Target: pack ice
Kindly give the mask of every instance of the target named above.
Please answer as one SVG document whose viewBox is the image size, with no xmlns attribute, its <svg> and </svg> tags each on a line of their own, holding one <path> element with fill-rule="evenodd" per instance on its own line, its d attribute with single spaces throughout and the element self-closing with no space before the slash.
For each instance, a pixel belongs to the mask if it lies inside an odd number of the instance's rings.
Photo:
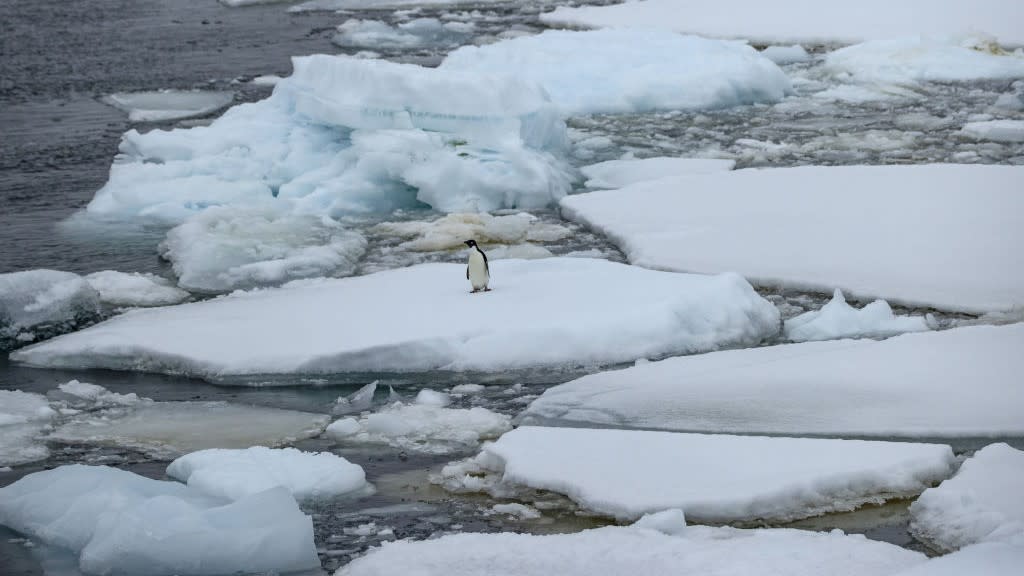
<svg viewBox="0 0 1024 576">
<path fill-rule="evenodd" d="M 631 263 L 651 268 L 706 273 L 735 270 L 757 284 L 829 292 L 837 287 L 859 299 L 886 298 L 889 302 L 971 312 L 1011 309 L 1024 305 L 1024 253 L 1015 247 L 1024 245 L 1024 197 L 1019 192 L 1024 166 L 909 165 L 905 166 L 812 166 L 771 169 L 748 169 L 643 182 L 623 188 L 570 196 L 561 201 L 562 214 L 609 236 L 625 252 Z"/>
<path fill-rule="evenodd" d="M 73 366 L 180 373 L 207 377 L 267 373 L 314 373 L 360 371 L 477 370 L 490 371 L 541 366 L 596 365 L 652 356 L 712 350 L 722 346 L 752 344 L 777 333 L 780 319 L 776 308 L 755 293 L 748 283 L 736 275 L 704 276 L 660 272 L 599 260 L 579 258 L 552 258 L 541 260 L 504 260 L 491 263 L 493 292 L 470 295 L 463 264 L 427 264 L 345 279 L 300 281 L 281 288 L 232 294 L 218 299 L 157 309 L 131 311 L 99 325 L 15 352 L 11 358 L 37 366 Z"/>
<path fill-rule="evenodd" d="M 821 439 L 690 434 L 650 431 L 522 426 L 486 445 L 475 461 L 485 472 L 500 475 L 500 484 L 561 492 L 588 510 L 622 519 L 636 519 L 644 514 L 677 507 L 683 509 L 690 520 L 705 523 L 756 521 L 782 522 L 835 511 L 852 510 L 866 503 L 880 503 L 889 498 L 913 496 L 951 474 L 955 460 L 951 448 L 944 445 Z M 447 487 L 460 489 L 459 465 L 450 465 L 442 473 Z"/>
<path fill-rule="evenodd" d="M 719 352 L 644 364 L 622 370 L 591 375 L 547 390 L 528 407 L 523 416 L 523 422 L 551 421 L 610 424 L 617 426 L 687 431 L 916 437 L 1019 436 L 1024 433 L 1024 391 L 1019 384 L 1024 363 L 1019 352 L 1024 346 L 1024 323 L 1005 326 L 982 326 L 958 328 L 945 331 L 906 334 L 883 341 L 868 340 L 815 342 Z"/>
<path fill-rule="evenodd" d="M 728 527 L 686 526 L 683 514 L 675 509 L 648 516 L 630 526 L 612 526 L 567 534 L 539 535 L 508 533 L 462 533 L 421 541 L 404 540 L 386 544 L 338 570 L 334 576 L 378 576 L 413 573 L 424 576 L 488 576 L 496 574 L 515 574 L 521 576 L 547 576 L 551 574 L 570 576 L 631 576 L 639 573 L 654 576 L 691 576 L 754 574 L 877 576 L 921 565 L 927 558 L 922 554 L 859 536 L 785 529 L 742 530 Z"/>
<path fill-rule="evenodd" d="M 79 568 L 87 574 L 213 575 L 217 574 L 287 572 L 318 568 L 320 564 L 315 550 L 312 519 L 301 512 L 286 488 L 275 488 L 231 502 L 220 500 L 178 483 L 154 480 L 114 468 L 85 466 L 76 464 L 31 474 L 0 490 L 0 524 L 79 556 Z"/>
</svg>

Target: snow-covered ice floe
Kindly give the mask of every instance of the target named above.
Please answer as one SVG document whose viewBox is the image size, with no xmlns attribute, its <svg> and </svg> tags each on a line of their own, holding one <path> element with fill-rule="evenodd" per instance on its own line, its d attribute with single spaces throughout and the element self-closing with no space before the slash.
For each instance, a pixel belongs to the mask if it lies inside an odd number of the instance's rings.
<svg viewBox="0 0 1024 576">
<path fill-rule="evenodd" d="M 85 574 L 147 574 L 156 576 L 286 572 L 314 569 L 320 566 L 313 539 L 312 518 L 302 513 L 287 490 L 279 487 L 229 503 L 174 482 L 154 480 L 114 468 L 70 465 L 29 475 L 0 490 L 0 524 L 56 547 L 64 548 L 79 556 L 79 567 Z"/>
<path fill-rule="evenodd" d="M 278 486 L 285 488 L 297 499 L 327 498 L 347 494 L 365 494 L 372 491 L 361 466 L 351 463 L 344 458 L 327 452 L 312 453 L 290 448 L 275 449 L 256 446 L 244 449 L 210 449 L 189 453 L 174 460 L 167 468 L 167 476 L 186 483 L 190 487 L 205 493 L 230 500 L 238 500 Z"/>
<path fill-rule="evenodd" d="M 21 344 L 28 343 L 68 331 L 99 319 L 101 313 L 100 294 L 82 277 L 74 273 L 43 269 L 0 274 L 0 349 L 6 349 Z"/>
<path fill-rule="evenodd" d="M 465 213 L 449 214 L 432 221 L 417 220 L 400 222 L 385 222 L 375 225 L 370 231 L 378 234 L 408 238 L 398 248 L 414 251 L 438 251 L 464 248 L 465 239 L 474 239 L 482 245 L 493 244 L 519 245 L 529 242 L 558 241 L 573 234 L 569 228 L 558 224 L 543 222 L 537 217 L 525 212 L 513 214 L 495 216 L 487 213 Z"/>
<path fill-rule="evenodd" d="M 995 120 L 966 123 L 959 132 L 961 136 L 973 140 L 1015 143 L 1024 142 L 1024 120 Z"/>
<path fill-rule="evenodd" d="M 366 241 L 361 234 L 344 229 L 340 223 L 325 216 L 283 214 L 267 209 L 233 209 L 229 207 L 214 207 L 194 215 L 168 233 L 160 248 L 162 256 L 171 261 L 180 286 L 196 292 L 214 293 L 277 284 L 308 277 L 341 276 L 350 274 L 366 248 Z"/>
<path fill-rule="evenodd" d="M 684 515 L 675 509 L 647 517 L 630 526 L 612 526 L 569 534 L 539 535 L 508 533 L 463 533 L 422 541 L 404 540 L 383 545 L 338 570 L 334 576 L 380 576 L 413 573 L 424 576 L 489 576 L 497 574 L 514 574 L 518 576 L 548 576 L 552 574 L 568 576 L 632 576 L 638 573 L 653 576 L 692 576 L 754 574 L 877 576 L 917 566 L 926 561 L 925 555 L 889 544 L 839 532 L 821 533 L 789 529 L 744 530 L 726 527 L 685 526 Z"/>
<path fill-rule="evenodd" d="M 906 332 L 925 331 L 930 329 L 926 318 L 921 316 L 896 316 L 886 301 L 877 300 L 859 309 L 855 309 L 847 303 L 841 291 L 837 289 L 834 293 L 833 298 L 819 310 L 810 311 L 785 321 L 783 331 L 784 336 L 791 341 L 798 342 L 844 338 L 891 336 Z"/>
<path fill-rule="evenodd" d="M 149 273 L 127 273 L 109 270 L 89 274 L 83 278 L 98 292 L 101 301 L 112 306 L 135 307 L 160 306 L 177 304 L 189 298 L 189 293 L 177 287 L 168 279 Z"/>
<path fill-rule="evenodd" d="M 1024 565 L 1024 546 L 999 543 L 983 543 L 965 547 L 961 550 L 932 559 L 908 569 L 892 574 L 892 576 L 961 576 L 970 575 L 1001 576 L 1017 576 Z"/>
<path fill-rule="evenodd" d="M 417 18 L 394 26 L 378 20 L 349 19 L 338 27 L 338 33 L 333 37 L 332 42 L 343 47 L 357 47 L 378 49 L 450 48 L 466 43 L 472 38 L 475 27 L 471 22 L 461 22 L 455 21 L 443 22 L 435 18 Z"/>
<path fill-rule="evenodd" d="M 1019 194 L 1024 166 L 939 165 L 901 166 L 816 166 L 770 169 L 750 169 L 663 179 L 612 190 L 569 196 L 561 202 L 562 214 L 609 236 L 622 249 L 633 264 L 659 269 L 698 272 L 737 271 L 756 284 L 831 292 L 838 287 L 858 299 L 885 298 L 891 303 L 931 306 L 956 311 L 983 312 L 1024 306 L 1024 236 L 1024 195 Z"/>
<path fill-rule="evenodd" d="M 883 341 L 868 340 L 815 342 L 720 352 L 648 363 L 626 369 L 591 375 L 549 389 L 529 406 L 523 417 L 525 423 L 549 420 L 686 431 L 915 437 L 1024 436 L 1024 390 L 1020 385 L 1020 375 L 1024 370 L 1024 324 L 956 328 L 948 331 L 905 334 Z"/>
<path fill-rule="evenodd" d="M 951 475 L 956 461 L 949 445 L 826 439 L 714 435 L 651 431 L 522 426 L 486 446 L 474 461 L 484 472 L 499 476 L 500 491 L 511 485 L 563 493 L 585 509 L 623 520 L 670 508 L 682 508 L 689 519 L 700 522 L 788 521 L 835 511 L 852 510 L 866 503 L 881 503 L 890 498 L 913 496 Z M 444 485 L 459 491 L 463 477 L 458 463 L 442 471 Z M 479 478 L 470 475 L 466 489 L 478 488 Z"/>
<path fill-rule="evenodd" d="M 666 177 L 696 174 L 707 174 L 732 170 L 736 161 L 727 159 L 708 159 L 686 158 L 654 157 L 656 158 L 611 160 L 582 167 L 581 171 L 586 178 L 585 184 L 588 188 L 615 189 L 643 182 L 661 179 Z"/>
<path fill-rule="evenodd" d="M 619 113 L 671 109 L 691 110 L 729 107 L 743 104 L 778 101 L 792 89 L 789 80 L 777 65 L 743 42 L 714 40 L 664 31 L 638 30 L 605 30 L 582 32 L 552 30 L 533 36 L 523 37 L 484 46 L 465 46 L 449 54 L 439 68 L 483 75 L 494 70 L 505 70 L 521 78 L 539 83 L 564 114 Z"/>
<path fill-rule="evenodd" d="M 56 413 L 50 406 L 45 396 L 16 390 L 0 390 L 0 466 L 10 466 L 46 459 L 50 452 L 40 437 L 49 426 Z"/>
<path fill-rule="evenodd" d="M 128 113 L 130 122 L 156 122 L 189 118 L 211 114 L 229 105 L 233 100 L 234 94 L 230 92 L 162 90 L 156 91 L 129 93 L 117 93 L 104 97 L 102 101 Z"/>
<path fill-rule="evenodd" d="M 464 264 L 427 264 L 345 279 L 297 281 L 281 288 L 235 293 L 218 299 L 163 308 L 131 311 L 93 327 L 14 352 L 11 359 L 45 367 L 74 366 L 191 374 L 206 377 L 249 374 L 315 373 L 362 371 L 477 370 L 488 371 L 545 366 L 596 365 L 668 354 L 702 352 L 725 346 L 754 344 L 779 332 L 779 312 L 737 275 L 702 276 L 661 272 L 600 260 L 577 258 L 550 258 L 539 260 L 504 260 L 491 263 L 491 292 L 470 295 Z"/>
<path fill-rule="evenodd" d="M 818 3 L 801 0 L 781 0 L 769 3 L 751 2 L 747 0 L 726 0 L 710 3 L 699 0 L 647 0 L 608 6 L 557 7 L 554 11 L 541 15 L 541 20 L 549 25 L 583 27 L 632 27 L 664 29 L 712 37 L 743 38 L 759 44 L 787 43 L 816 44 L 850 43 L 915 35 L 954 35 L 981 31 L 996 36 L 999 41 L 1012 45 L 1024 45 L 1024 30 L 1019 24 L 1021 13 L 1018 3 L 1005 0 L 980 0 L 968 3 L 957 0 L 902 0 L 896 3 L 885 0 L 864 0 L 853 3 Z"/>
<path fill-rule="evenodd" d="M 1021 483 L 1024 478 L 1024 452 L 1014 449 L 1003 442 L 985 447 L 966 460 L 953 478 L 944 481 L 940 486 L 927 490 L 911 506 L 911 532 L 919 539 L 943 551 L 950 551 L 981 542 L 1006 542 L 1024 548 L 1024 500 L 1020 495 Z"/>
</svg>

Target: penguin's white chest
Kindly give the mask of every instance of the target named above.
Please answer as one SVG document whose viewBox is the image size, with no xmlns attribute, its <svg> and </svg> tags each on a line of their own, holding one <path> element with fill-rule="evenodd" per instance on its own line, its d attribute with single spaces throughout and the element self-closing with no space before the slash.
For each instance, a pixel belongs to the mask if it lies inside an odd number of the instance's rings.
<svg viewBox="0 0 1024 576">
<path fill-rule="evenodd" d="M 468 263 L 468 274 L 470 282 L 474 290 L 483 289 L 487 287 L 489 280 L 489 275 L 486 263 L 482 254 L 476 248 L 470 251 Z"/>
</svg>

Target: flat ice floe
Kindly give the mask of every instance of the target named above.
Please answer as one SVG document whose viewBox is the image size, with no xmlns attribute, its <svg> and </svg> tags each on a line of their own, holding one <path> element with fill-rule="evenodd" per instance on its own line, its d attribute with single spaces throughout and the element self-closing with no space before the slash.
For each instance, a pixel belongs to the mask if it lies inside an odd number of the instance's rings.
<svg viewBox="0 0 1024 576">
<path fill-rule="evenodd" d="M 238 500 L 277 487 L 283 487 L 297 499 L 327 498 L 352 493 L 366 493 L 373 489 L 366 483 L 363 468 L 329 452 L 310 453 L 291 448 L 275 449 L 257 446 L 244 449 L 210 449 L 189 453 L 174 460 L 167 468 L 167 476 L 186 483 L 189 487 L 207 494 L 230 500 Z"/>
<path fill-rule="evenodd" d="M 229 105 L 233 100 L 234 94 L 230 92 L 166 90 L 144 92 L 112 94 L 101 99 L 106 103 L 128 113 L 130 122 L 156 122 L 189 118 L 211 114 Z"/>
<path fill-rule="evenodd" d="M 0 467 L 15 465 L 46 459 L 49 455 L 49 450 L 39 438 L 49 426 L 56 414 L 44 396 L 17 390 L 0 390 Z"/>
<path fill-rule="evenodd" d="M 496 574 L 514 574 L 518 576 L 588 576 L 596 574 L 607 576 L 693 576 L 753 574 L 876 576 L 919 565 L 927 560 L 922 554 L 859 536 L 785 529 L 742 530 L 725 527 L 686 526 L 682 515 L 676 509 L 648 517 L 631 526 L 612 526 L 569 534 L 539 535 L 508 533 L 488 534 L 464 533 L 423 541 L 401 540 L 373 550 L 337 571 L 334 576 L 379 576 L 414 573 L 421 576 L 488 576 Z"/>
<path fill-rule="evenodd" d="M 427 264 L 345 279 L 299 281 L 280 288 L 237 293 L 214 300 L 157 309 L 134 310 L 88 329 L 15 352 L 12 359 L 38 366 L 98 367 L 188 374 L 207 377 L 248 374 L 317 373 L 361 371 L 479 370 L 488 371 L 545 366 L 596 365 L 659 355 L 708 351 L 724 346 L 752 344 L 778 333 L 779 312 L 737 275 L 704 276 L 658 272 L 597 259 L 551 258 L 539 260 L 504 260 L 491 263 L 491 292 L 470 294 L 464 264 Z"/>
<path fill-rule="evenodd" d="M 651 268 L 706 273 L 735 270 L 755 284 L 830 292 L 837 287 L 858 299 L 884 298 L 891 303 L 929 306 L 956 311 L 981 312 L 1024 306 L 1024 252 L 1016 248 L 1024 244 L 1024 196 L 1019 193 L 1024 166 L 918 165 L 914 166 L 851 166 L 751 169 L 664 179 L 613 190 L 568 196 L 561 203 L 563 214 L 609 236 L 626 254 L 631 263 Z"/>
<path fill-rule="evenodd" d="M 279 487 L 230 503 L 211 497 L 175 482 L 157 481 L 115 468 L 72 465 L 31 474 L 0 490 L 0 524 L 79 555 L 79 567 L 85 574 L 148 574 L 156 576 L 281 572 L 307 570 L 320 567 L 314 544 L 312 519 L 301 512 L 288 491 Z"/>
<path fill-rule="evenodd" d="M 177 304 L 189 298 L 189 293 L 173 285 L 171 281 L 151 273 L 127 273 L 109 270 L 88 274 L 85 279 L 99 294 L 100 299 L 103 303 L 115 306 L 134 307 L 159 306 Z"/>
<path fill-rule="evenodd" d="M 810 311 L 785 321 L 783 329 L 784 336 L 791 341 L 798 342 L 844 338 L 871 337 L 890 336 L 906 332 L 925 331 L 930 329 L 926 318 L 921 316 L 896 316 L 886 301 L 877 300 L 859 309 L 855 309 L 847 303 L 841 291 L 837 289 L 834 293 L 833 298 L 819 310 Z"/>
<path fill-rule="evenodd" d="M 975 326 L 936 332 L 904 334 L 881 342 L 872 340 L 816 342 L 719 352 L 640 365 L 631 368 L 592 375 L 549 389 L 529 406 L 523 417 L 525 422 L 550 420 L 684 431 L 918 437 L 1017 436 L 1024 434 L 1024 391 L 1019 384 L 1024 362 L 1019 351 L 1024 348 L 1024 323 L 1005 326 Z"/>
<path fill-rule="evenodd" d="M 801 438 L 711 435 L 629 430 L 531 427 L 525 426 L 503 435 L 498 441 L 486 445 L 475 461 L 485 471 L 500 476 L 500 484 L 546 490 L 565 494 L 585 509 L 624 520 L 670 508 L 681 508 L 691 521 L 719 523 L 754 521 L 782 522 L 837 511 L 852 510 L 866 503 L 881 503 L 890 498 L 913 496 L 947 477 L 953 472 L 955 459 L 952 450 L 946 445 Z M 458 489 L 459 477 L 448 472 L 445 485 Z M 469 487 L 476 487 L 477 479 L 471 477 Z"/>
<path fill-rule="evenodd" d="M 495 70 L 504 70 L 526 80 L 539 83 L 564 114 L 615 113 L 716 108 L 779 100 L 791 90 L 789 79 L 775 64 L 744 43 L 678 35 L 672 32 L 643 30 L 610 30 L 579 32 L 554 30 L 479 47 L 465 46 L 451 53 L 441 64 L 440 69 L 475 74 L 485 74 Z"/>
<path fill-rule="evenodd" d="M 713 37 L 743 38 L 759 44 L 788 43 L 815 44 L 850 43 L 915 35 L 953 35 L 982 32 L 996 36 L 1001 43 L 1024 45 L 1024 30 L 1018 25 L 1021 15 L 1018 4 L 1004 0 L 980 0 L 969 4 L 956 0 L 904 0 L 895 3 L 884 0 L 868 0 L 852 3 L 808 3 L 801 0 L 781 0 L 769 3 L 753 3 L 746 0 L 727 0 L 711 3 L 694 0 L 647 0 L 610 6 L 559 7 L 541 16 L 541 20 L 550 25 L 585 27 L 635 27 L 664 29 Z"/>
<path fill-rule="evenodd" d="M 611 160 L 582 167 L 581 171 L 587 179 L 585 185 L 589 188 L 615 189 L 642 182 L 657 180 L 665 177 L 698 174 L 707 174 L 732 170 L 736 161 L 725 159 L 709 159 L 654 157 L 656 158 Z"/>
<path fill-rule="evenodd" d="M 1008 542 L 1024 548 L 1024 500 L 1020 496 L 1021 481 L 1024 477 L 1024 453 L 1003 443 L 986 446 L 967 459 L 953 478 L 944 481 L 940 486 L 926 490 L 911 506 L 911 532 L 919 539 L 943 551 L 950 551 L 981 542 Z"/>
<path fill-rule="evenodd" d="M 1024 120 L 1009 120 L 1004 119 L 966 123 L 959 133 L 963 137 L 974 140 L 1015 143 L 1024 142 Z"/>
<path fill-rule="evenodd" d="M 95 321 L 101 316 L 100 295 L 85 279 L 74 273 L 43 269 L 0 274 L 0 349 L 7 349 L 20 344 L 28 343 L 70 330 L 83 324 Z"/>
<path fill-rule="evenodd" d="M 962 576 L 975 574 L 989 576 L 1017 576 L 1024 565 L 1024 546 L 999 543 L 984 543 L 968 546 L 956 552 L 928 560 L 909 569 L 894 574 L 891 576 Z"/>
</svg>

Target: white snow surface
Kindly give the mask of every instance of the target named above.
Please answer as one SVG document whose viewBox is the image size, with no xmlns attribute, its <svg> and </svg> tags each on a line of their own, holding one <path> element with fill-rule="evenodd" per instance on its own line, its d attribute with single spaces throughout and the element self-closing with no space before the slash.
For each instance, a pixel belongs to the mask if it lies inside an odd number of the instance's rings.
<svg viewBox="0 0 1024 576">
<path fill-rule="evenodd" d="M 278 487 L 228 504 L 175 482 L 157 481 L 115 468 L 75 465 L 33 473 L 0 490 L 0 524 L 79 555 L 79 568 L 86 574 L 214 575 L 241 572 L 284 572 L 308 570 L 321 566 L 314 547 L 312 519 L 301 512 L 288 491 Z"/>
<path fill-rule="evenodd" d="M 925 318 L 921 316 L 896 316 L 886 301 L 877 300 L 858 309 L 854 308 L 847 303 L 841 291 L 836 289 L 832 299 L 819 310 L 810 311 L 785 321 L 783 329 L 784 337 L 795 342 L 849 338 L 890 336 L 906 332 L 925 331 L 930 329 Z"/>
<path fill-rule="evenodd" d="M 704 276 L 659 272 L 601 260 L 578 258 L 551 258 L 539 260 L 505 260 L 491 263 L 492 292 L 470 294 L 463 264 L 426 264 L 345 279 L 299 281 L 280 288 L 232 294 L 218 299 L 164 308 L 132 311 L 92 327 L 14 352 L 11 359 L 41 367 L 75 366 L 180 373 L 209 377 L 244 374 L 316 373 L 346 371 L 495 370 L 544 366 L 605 364 L 673 353 L 701 352 L 731 345 L 753 344 L 778 332 L 779 312 L 737 275 Z"/>
<path fill-rule="evenodd" d="M 0 390 L 0 467 L 23 464 L 44 459 L 49 456 L 49 450 L 39 438 L 49 426 L 56 413 L 43 395 L 14 390 Z"/>
<path fill-rule="evenodd" d="M 660 520 L 628 526 L 612 526 L 567 534 L 538 535 L 509 533 L 461 533 L 423 541 L 403 540 L 384 544 L 336 571 L 334 576 L 391 576 L 397 574 L 416 574 L 420 576 L 490 576 L 498 574 L 514 574 L 518 576 L 588 576 L 598 574 L 605 576 L 721 576 L 747 574 L 785 574 L 789 576 L 817 576 L 821 574 L 840 576 L 876 576 L 915 566 L 925 561 L 925 555 L 859 536 L 785 529 L 742 530 L 727 527 L 683 526 L 680 513 L 675 524 Z"/>
<path fill-rule="evenodd" d="M 474 239 L 481 245 L 492 244 L 506 244 L 517 245 L 532 241 L 557 241 L 571 236 L 572 230 L 558 224 L 543 222 L 537 217 L 525 212 L 505 215 L 493 215 L 483 212 L 449 214 L 432 221 L 417 220 L 380 223 L 371 228 L 371 232 L 384 235 L 395 236 L 408 239 L 399 245 L 400 249 L 420 252 L 459 249 L 465 249 L 465 240 Z"/>
<path fill-rule="evenodd" d="M 635 519 L 645 514 L 680 507 L 691 521 L 721 523 L 762 520 L 782 522 L 835 511 L 852 510 L 866 503 L 880 503 L 889 498 L 913 496 L 953 473 L 955 458 L 947 445 L 824 439 L 692 434 L 652 431 L 521 426 L 483 448 L 488 463 L 504 483 L 563 493 L 586 509 L 621 519 Z"/>
<path fill-rule="evenodd" d="M 993 141 L 997 142 L 1018 143 L 1024 142 L 1024 120 L 1011 120 L 1003 119 L 986 121 L 966 123 L 959 132 L 960 135 L 973 140 Z"/>
<path fill-rule="evenodd" d="M 127 273 L 109 270 L 88 274 L 84 280 L 97 291 L 102 302 L 116 306 L 134 307 L 159 306 L 178 304 L 189 297 L 189 293 L 173 285 L 171 281 L 151 273 Z"/>
<path fill-rule="evenodd" d="M 1024 252 L 1015 248 L 1024 244 L 1024 195 L 1018 193 L 1024 172 L 1021 166 L 910 165 L 906 166 L 813 166 L 771 169 L 750 169 L 663 179 L 618 189 L 570 196 L 561 201 L 562 214 L 609 236 L 626 254 L 631 263 L 650 268 L 709 273 L 735 270 L 755 284 L 828 292 L 838 287 L 858 300 L 884 298 L 894 304 L 930 306 L 954 311 L 983 312 L 1024 306 Z"/>
<path fill-rule="evenodd" d="M 244 449 L 210 449 L 189 453 L 174 460 L 167 468 L 167 475 L 178 480 L 199 491 L 229 500 L 238 500 L 275 487 L 284 487 L 297 499 L 327 498 L 355 492 L 365 493 L 370 489 L 361 466 L 351 463 L 344 458 L 327 452 L 312 453 L 290 448 L 275 449 L 259 446 Z"/>
<path fill-rule="evenodd" d="M 130 122 L 156 122 L 189 118 L 208 115 L 225 107 L 233 101 L 234 94 L 229 92 L 203 91 L 162 90 L 142 92 L 112 94 L 101 99 L 106 103 L 128 113 Z"/>
<path fill-rule="evenodd" d="M 333 216 L 427 205 L 444 212 L 544 207 L 569 191 L 574 174 L 562 156 L 568 144 L 565 126 L 540 86 L 504 73 L 468 73 L 340 56 L 316 55 L 293 58 L 293 74 L 275 84 L 273 95 L 262 101 L 234 106 L 208 126 L 174 130 L 128 131 L 123 138 L 108 181 L 86 208 L 95 219 L 140 220 L 179 224 L 192 214 L 213 206 L 270 207 L 277 212 Z"/>
<path fill-rule="evenodd" d="M 904 334 L 884 341 L 865 340 L 816 342 L 727 351 L 647 363 L 621 370 L 590 375 L 547 390 L 527 408 L 523 421 L 550 420 L 684 431 L 917 437 L 1020 436 L 1024 431 L 1024 392 L 1018 382 L 1024 366 L 1020 351 L 1024 345 L 1024 323 L 1015 325 L 962 327 L 945 331 Z"/>
<path fill-rule="evenodd" d="M 944 481 L 940 486 L 926 490 L 911 506 L 911 532 L 919 539 L 940 550 L 949 551 L 982 542 L 1008 542 L 1024 548 L 1024 501 L 1020 496 L 1021 481 L 1024 476 L 1024 453 L 1004 443 L 997 443 L 985 447 L 966 460 L 953 478 Z"/>
<path fill-rule="evenodd" d="M 916 35 L 953 35 L 981 32 L 996 36 L 1000 42 L 1013 45 L 1024 45 L 1024 29 L 1018 24 L 1024 16 L 1021 5 L 1013 0 L 980 0 L 968 3 L 957 0 L 902 0 L 898 2 L 883 0 L 865 0 L 853 3 L 817 2 L 805 0 L 780 0 L 768 3 L 745 0 L 726 0 L 710 3 L 699 0 L 646 0 L 609 6 L 558 7 L 554 11 L 541 15 L 541 20 L 549 25 L 583 27 L 635 27 L 664 29 L 712 37 L 743 38 L 759 44 L 789 43 L 816 44 L 851 43 Z"/>
<path fill-rule="evenodd" d="M 214 207 L 198 213 L 170 231 L 160 246 L 162 256 L 171 261 L 181 287 L 197 292 L 216 293 L 260 286 L 275 285 L 302 278 L 349 275 L 366 249 L 366 241 L 361 234 L 344 229 L 340 223 L 326 216 L 280 214 L 268 209 L 236 209 L 228 207 Z"/>
<path fill-rule="evenodd" d="M 672 176 L 695 174 L 708 174 L 732 170 L 736 161 L 725 159 L 710 159 L 655 157 L 656 158 L 611 160 L 582 167 L 581 171 L 587 179 L 585 185 L 590 188 L 615 189 L 642 182 L 656 180 Z"/>
<path fill-rule="evenodd" d="M 565 115 L 641 112 L 656 110 L 691 110 L 729 107 L 743 104 L 778 101 L 791 90 L 790 81 L 778 66 L 742 42 L 715 40 L 663 31 L 641 30 L 603 30 L 582 32 L 550 30 L 537 35 L 522 37 L 483 46 L 464 46 L 450 53 L 440 66 L 442 70 L 456 70 L 473 74 L 485 74 L 495 70 L 504 70 L 528 81 L 539 83 Z"/>
<path fill-rule="evenodd" d="M 326 434 L 337 442 L 346 443 L 386 444 L 397 448 L 431 454 L 441 454 L 472 449 L 484 440 L 496 438 L 511 429 L 510 417 L 479 407 L 465 409 L 447 408 L 440 405 L 421 402 L 418 396 L 416 404 L 393 403 L 377 412 L 338 420 L 327 427 Z"/>
<path fill-rule="evenodd" d="M 31 341 L 34 337 L 33 330 L 60 330 L 76 326 L 79 322 L 96 319 L 100 312 L 100 295 L 82 277 L 74 273 L 43 269 L 0 274 L 0 342 L 6 339 Z"/>
<path fill-rule="evenodd" d="M 965 547 L 958 551 L 928 560 L 909 569 L 900 571 L 892 576 L 962 576 L 972 574 L 991 576 L 1017 576 L 1024 565 L 1024 546 L 1001 543 L 983 543 Z"/>
</svg>

